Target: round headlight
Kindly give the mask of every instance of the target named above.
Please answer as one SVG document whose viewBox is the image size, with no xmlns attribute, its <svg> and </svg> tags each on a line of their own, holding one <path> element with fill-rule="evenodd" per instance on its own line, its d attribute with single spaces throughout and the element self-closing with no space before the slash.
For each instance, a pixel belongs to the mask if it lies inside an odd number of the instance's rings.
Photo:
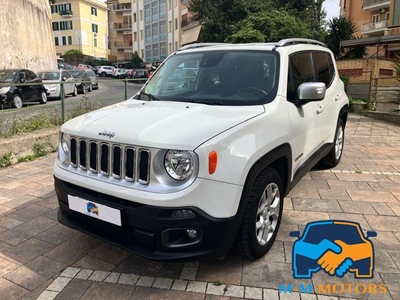
<svg viewBox="0 0 400 300">
<path fill-rule="evenodd" d="M 67 135 L 63 133 L 61 137 L 61 144 L 62 148 L 66 155 L 68 155 L 69 151 L 69 142 L 68 137 Z"/>
<path fill-rule="evenodd" d="M 193 159 L 191 155 L 188 151 L 178 150 L 169 150 L 165 156 L 164 165 L 167 172 L 173 179 L 177 180 L 182 181 L 188 178 L 192 175 L 193 171 Z"/>
</svg>

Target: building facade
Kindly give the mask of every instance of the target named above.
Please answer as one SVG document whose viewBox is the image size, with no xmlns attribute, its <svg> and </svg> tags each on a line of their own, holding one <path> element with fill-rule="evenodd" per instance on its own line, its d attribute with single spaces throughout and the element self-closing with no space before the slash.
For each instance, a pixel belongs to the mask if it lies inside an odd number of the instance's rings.
<svg viewBox="0 0 400 300">
<path fill-rule="evenodd" d="M 375 51 L 378 56 L 394 57 L 394 55 L 400 53 L 400 40 L 396 36 L 400 35 L 400 0 L 341 0 L 340 3 L 341 11 L 341 15 L 349 18 L 356 24 L 357 30 L 356 35 L 364 39 L 370 38 L 370 43 L 368 40 L 360 41 L 360 45 L 372 46 L 374 42 L 374 38 L 380 38 L 379 43 L 386 46 Z M 371 48 L 369 48 L 369 54 L 371 54 Z"/>
<path fill-rule="evenodd" d="M 1 1 L 0 18 L 1 29 L 0 32 L 0 42 L 2 49 L 0 64 L 0 69 L 17 68 L 27 68 L 36 72 L 44 69 L 55 68 L 57 64 L 55 48 L 53 42 L 52 36 L 50 7 L 48 0 L 15 0 L 11 1 Z"/>
<path fill-rule="evenodd" d="M 59 1 L 51 5 L 52 21 L 52 27 L 54 34 L 54 41 L 56 48 L 57 55 L 62 55 L 69 50 L 80 50 L 84 55 L 101 59 L 107 59 L 109 53 L 108 30 L 108 24 L 107 5 L 97 0 L 73 0 Z"/>
<path fill-rule="evenodd" d="M 110 41 L 111 57 L 120 64 L 129 61 L 135 50 L 146 63 L 152 63 L 161 61 L 181 46 L 181 0 L 108 0 L 107 3 L 109 9 Z"/>
<path fill-rule="evenodd" d="M 189 10 L 189 0 L 181 0 L 181 27 L 182 33 L 181 44 L 182 46 L 193 43 L 197 42 L 200 32 L 201 28 L 201 24 L 197 21 L 193 21 L 192 19 L 192 15 Z"/>
</svg>

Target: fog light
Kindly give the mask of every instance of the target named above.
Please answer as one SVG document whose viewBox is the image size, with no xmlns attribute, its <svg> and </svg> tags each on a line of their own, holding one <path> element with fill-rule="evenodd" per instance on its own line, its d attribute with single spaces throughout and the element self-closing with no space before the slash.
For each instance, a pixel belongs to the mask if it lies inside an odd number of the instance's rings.
<svg viewBox="0 0 400 300">
<path fill-rule="evenodd" d="M 197 231 L 194 229 L 189 229 L 186 231 L 188 236 L 193 239 L 195 239 L 197 236 Z"/>
<path fill-rule="evenodd" d="M 190 210 L 175 210 L 171 215 L 172 218 L 194 218 L 195 216 L 195 214 Z"/>
</svg>

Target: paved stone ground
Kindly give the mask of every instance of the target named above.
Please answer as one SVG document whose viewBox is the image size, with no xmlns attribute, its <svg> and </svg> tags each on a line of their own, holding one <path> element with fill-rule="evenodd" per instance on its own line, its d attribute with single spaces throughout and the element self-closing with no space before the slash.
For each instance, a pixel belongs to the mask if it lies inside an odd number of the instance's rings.
<svg viewBox="0 0 400 300">
<path fill-rule="evenodd" d="M 345 151 L 340 165 L 333 170 L 309 172 L 285 200 L 285 209 L 281 229 L 273 248 L 264 258 L 257 261 L 250 261 L 231 253 L 223 261 L 192 263 L 164 263 L 148 261 L 137 257 L 124 250 L 61 225 L 56 220 L 57 202 L 53 188 L 52 170 L 55 154 L 32 162 L 19 164 L 0 171 L 0 298 L 9 300 L 16 299 L 189 299 L 230 299 L 238 298 L 261 299 L 318 299 L 323 300 L 345 298 L 400 299 L 400 127 L 371 119 L 352 115 L 347 125 Z M 292 276 L 291 253 L 294 240 L 288 233 L 293 230 L 303 230 L 305 224 L 312 220 L 340 219 L 358 221 L 363 228 L 377 231 L 378 235 L 374 240 L 375 254 L 375 277 L 370 280 L 356 280 L 348 273 L 344 278 L 330 277 L 321 271 L 314 275 L 311 280 L 294 280 Z M 377 284 L 386 283 L 389 293 L 365 295 L 356 292 L 336 294 L 342 284 L 346 284 L 346 292 L 350 284 Z M 313 282 L 313 294 L 297 293 L 298 282 L 306 285 Z M 295 292 L 277 294 L 280 283 L 287 284 L 292 283 Z M 324 283 L 338 284 L 339 288 L 328 291 L 318 291 L 317 286 Z"/>
</svg>

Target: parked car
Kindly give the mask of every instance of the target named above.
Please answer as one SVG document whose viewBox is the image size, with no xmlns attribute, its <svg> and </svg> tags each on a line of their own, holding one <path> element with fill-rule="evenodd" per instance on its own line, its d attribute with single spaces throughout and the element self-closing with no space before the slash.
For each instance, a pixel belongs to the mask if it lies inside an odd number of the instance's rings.
<svg viewBox="0 0 400 300">
<path fill-rule="evenodd" d="M 76 96 L 77 94 L 77 88 L 75 84 L 75 78 L 71 75 L 69 71 L 65 70 L 50 70 L 46 71 L 40 71 L 37 75 L 42 81 L 49 94 L 48 98 L 52 98 L 61 99 L 61 87 L 60 83 L 64 81 L 64 91 L 65 95 L 69 95 Z"/>
<path fill-rule="evenodd" d="M 124 75 L 124 78 L 132 78 L 133 74 L 133 69 L 126 69 L 126 71 Z"/>
<path fill-rule="evenodd" d="M 35 73 L 29 70 L 25 69 L 6 69 L 4 70 L 0 70 L 0 84 L 26 84 L 23 86 L 8 86 L 6 85 L 0 86 L 0 107 L 6 107 L 21 108 L 25 102 L 38 102 L 41 104 L 47 103 L 47 95 L 48 93 L 42 83 L 41 79 L 37 77 Z M 39 84 L 37 85 L 28 85 L 30 84 Z"/>
<path fill-rule="evenodd" d="M 122 68 L 115 68 L 113 72 L 112 77 L 117 78 L 125 78 L 126 69 Z"/>
<path fill-rule="evenodd" d="M 73 77 L 74 77 L 76 81 L 79 81 L 79 83 L 76 83 L 76 85 L 78 93 L 85 93 L 85 91 L 90 92 L 93 90 L 92 81 L 87 70 L 71 70 L 70 72 Z"/>
<path fill-rule="evenodd" d="M 132 78 L 134 79 L 136 79 L 132 81 L 134 82 L 143 83 L 145 83 L 148 78 L 150 74 L 148 73 L 150 72 L 146 69 L 135 69 L 132 74 Z M 146 80 L 142 80 L 145 78 Z M 138 79 L 140 80 L 137 80 Z"/>
<path fill-rule="evenodd" d="M 93 70 L 86 70 L 87 74 L 90 78 L 93 90 L 98 90 L 99 88 L 97 76 Z"/>
<path fill-rule="evenodd" d="M 97 72 L 98 75 L 104 77 L 108 76 L 112 76 L 113 72 L 115 68 L 112 66 L 100 66 L 100 67 Z"/>
<path fill-rule="evenodd" d="M 335 62 L 334 54 L 322 43 L 314 40 L 294 38 L 272 43 L 248 44 L 229 44 L 181 50 L 170 56 L 159 67 L 136 95 L 126 101 L 78 117 L 63 124 L 60 129 L 59 149 L 54 168 L 55 188 L 59 203 L 58 220 L 65 225 L 112 242 L 148 259 L 159 260 L 191 260 L 223 258 L 234 245 L 241 254 L 252 259 L 260 258 L 268 252 L 277 236 L 282 218 L 284 199 L 308 171 L 318 163 L 323 167 L 330 168 L 336 166 L 342 157 L 349 102 Z M 163 88 L 176 82 L 173 72 L 184 67 L 192 69 L 182 73 L 183 85 L 180 89 Z"/>
</svg>

